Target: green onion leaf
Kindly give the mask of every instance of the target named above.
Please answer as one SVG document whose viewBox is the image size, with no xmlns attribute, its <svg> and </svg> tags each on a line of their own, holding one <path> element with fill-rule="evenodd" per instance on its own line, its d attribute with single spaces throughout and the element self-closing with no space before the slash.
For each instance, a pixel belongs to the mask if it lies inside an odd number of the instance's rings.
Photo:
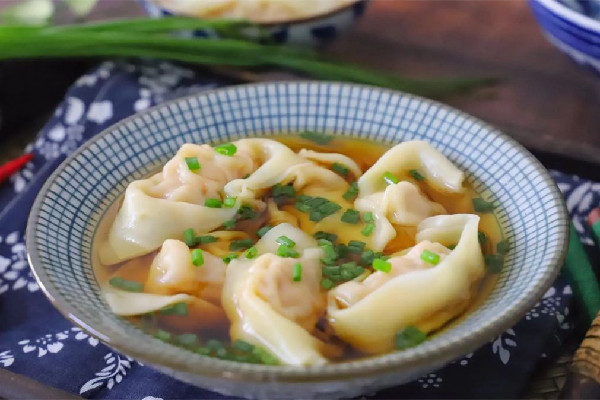
<svg viewBox="0 0 600 400">
<path fill-rule="evenodd" d="M 191 251 L 192 262 L 194 266 L 201 266 L 204 264 L 204 260 L 203 251 L 200 249 L 195 249 Z"/>
<path fill-rule="evenodd" d="M 294 282 L 298 282 L 301 281 L 302 277 L 302 264 L 300 263 L 296 263 L 294 266 L 293 272 L 293 276 L 292 277 Z"/>
<path fill-rule="evenodd" d="M 198 343 L 198 339 L 197 335 L 190 333 L 184 333 L 186 334 L 181 334 L 176 337 L 176 342 L 181 345 L 186 347 L 190 347 L 194 346 Z"/>
<path fill-rule="evenodd" d="M 322 231 L 317 231 L 313 236 L 316 240 L 323 239 L 324 239 L 332 243 L 334 243 L 337 239 L 337 235 L 335 234 Z"/>
<path fill-rule="evenodd" d="M 473 206 L 475 211 L 479 213 L 489 213 L 493 212 L 494 208 L 495 208 L 492 202 L 489 202 L 481 198 L 473 198 L 472 200 Z"/>
<path fill-rule="evenodd" d="M 300 257 L 300 256 L 299 252 L 286 245 L 280 245 L 277 250 L 276 254 L 281 257 L 292 258 L 296 258 Z"/>
<path fill-rule="evenodd" d="M 256 257 L 258 253 L 258 251 L 256 247 L 255 246 L 251 246 L 244 254 L 244 256 L 248 259 L 252 259 Z"/>
<path fill-rule="evenodd" d="M 300 211 L 305 213 L 310 211 L 311 209 L 312 208 L 308 205 L 304 203 L 297 201 L 295 204 L 295 208 Z"/>
<path fill-rule="evenodd" d="M 455 249 L 457 245 L 455 244 L 451 244 L 453 245 L 448 245 L 447 248 L 451 250 L 454 250 Z"/>
<path fill-rule="evenodd" d="M 230 253 L 222 258 L 225 263 L 228 264 L 234 259 L 236 259 L 240 256 L 239 255 L 234 253 Z"/>
<path fill-rule="evenodd" d="M 296 196 L 296 193 L 294 187 L 290 185 L 283 185 L 279 183 L 272 187 L 272 191 L 271 193 L 272 197 L 279 198 L 284 197 L 288 197 L 292 198 Z"/>
<path fill-rule="evenodd" d="M 234 219 L 230 219 L 223 222 L 222 225 L 226 230 L 230 230 L 234 228 L 237 223 L 238 222 Z"/>
<path fill-rule="evenodd" d="M 285 245 L 291 248 L 292 248 L 297 244 L 293 240 L 288 237 L 284 235 L 280 236 L 276 239 L 276 241 L 277 243 L 281 245 Z"/>
<path fill-rule="evenodd" d="M 321 221 L 324 217 L 324 215 L 320 212 L 317 210 L 312 210 L 309 217 L 310 221 L 317 222 Z"/>
<path fill-rule="evenodd" d="M 361 254 L 364 250 L 366 243 L 361 241 L 354 240 L 350 240 L 352 241 L 349 241 L 347 246 L 349 251 L 352 253 L 357 254 Z"/>
<path fill-rule="evenodd" d="M 367 212 L 363 214 L 363 221 L 367 223 L 371 223 L 374 222 L 374 216 L 372 212 Z"/>
<path fill-rule="evenodd" d="M 202 235 L 204 236 L 199 236 L 195 238 L 196 243 L 199 244 L 205 244 L 212 243 L 217 241 L 217 239 L 215 236 L 209 235 Z"/>
<path fill-rule="evenodd" d="M 185 161 L 187 166 L 190 171 L 196 171 L 200 170 L 201 167 L 197 157 L 185 157 Z"/>
<path fill-rule="evenodd" d="M 399 181 L 397 177 L 393 174 L 390 172 L 385 172 L 383 175 L 383 180 L 389 185 L 393 184 L 397 184 Z"/>
<path fill-rule="evenodd" d="M 216 152 L 222 155 L 229 156 L 233 156 L 237 151 L 237 147 L 232 143 L 226 143 L 217 146 L 214 148 Z"/>
<path fill-rule="evenodd" d="M 347 177 L 349 170 L 345 165 L 336 162 L 331 165 L 331 169 L 335 172 L 343 177 Z"/>
<path fill-rule="evenodd" d="M 221 208 L 223 204 L 221 200 L 213 198 L 207 198 L 204 205 L 207 207 L 212 208 Z"/>
<path fill-rule="evenodd" d="M 255 346 L 253 350 L 252 349 L 252 354 L 256 356 L 260 361 L 262 364 L 269 365 L 276 365 L 280 364 L 279 360 L 273 355 L 269 352 L 261 347 Z"/>
<path fill-rule="evenodd" d="M 224 348 L 224 343 L 218 340 L 214 339 L 210 339 L 206 341 L 205 345 L 209 350 L 213 351 L 217 351 Z"/>
<path fill-rule="evenodd" d="M 508 240 L 507 239 L 503 239 L 503 240 L 497 243 L 497 252 L 500 254 L 505 254 L 509 252 L 510 248 L 510 244 Z"/>
<path fill-rule="evenodd" d="M 142 292 L 145 286 L 141 283 L 124 279 L 120 277 L 114 277 L 109 280 L 109 284 L 114 287 L 120 289 L 131 292 Z"/>
<path fill-rule="evenodd" d="M 415 180 L 419 181 L 423 181 L 425 180 L 425 176 L 422 175 L 419 171 L 415 169 L 411 169 L 409 172 L 409 173 Z"/>
<path fill-rule="evenodd" d="M 252 239 L 238 239 L 240 240 L 235 240 L 230 243 L 229 248 L 230 251 L 236 251 L 245 250 L 251 247 L 254 243 Z"/>
<path fill-rule="evenodd" d="M 418 345 L 425 341 L 427 337 L 427 335 L 419 329 L 414 326 L 410 325 L 405 328 L 396 334 L 395 341 L 396 348 L 400 350 L 404 350 Z"/>
<path fill-rule="evenodd" d="M 359 193 L 359 190 L 357 182 L 352 182 L 349 187 L 347 191 L 342 196 L 345 200 L 350 201 L 357 197 Z"/>
<path fill-rule="evenodd" d="M 360 218 L 360 212 L 352 209 L 347 209 L 344 213 L 341 218 L 341 221 L 347 223 L 351 224 L 355 224 L 359 222 Z"/>
<path fill-rule="evenodd" d="M 262 227 L 257 231 L 257 235 L 262 238 L 272 227 L 268 225 L 266 225 Z"/>
<path fill-rule="evenodd" d="M 176 303 L 164 308 L 160 310 L 160 314 L 163 315 L 168 315 L 187 316 L 188 314 L 187 304 L 182 302 L 178 303 Z"/>
<path fill-rule="evenodd" d="M 372 265 L 373 269 L 386 273 L 389 273 L 391 270 L 391 263 L 381 258 L 375 258 L 373 261 Z"/>
<path fill-rule="evenodd" d="M 329 279 L 322 279 L 320 284 L 323 289 L 327 290 L 331 289 L 334 285 L 334 283 Z"/>
<path fill-rule="evenodd" d="M 362 253 L 360 261 L 362 265 L 371 265 L 374 259 L 375 259 L 375 255 L 374 251 L 370 250 L 367 250 Z"/>
<path fill-rule="evenodd" d="M 252 352 L 255 346 L 243 340 L 239 339 L 238 339 L 233 342 L 232 347 L 235 350 L 242 352 Z"/>
<path fill-rule="evenodd" d="M 333 262 L 334 261 L 338 258 L 338 254 L 333 244 L 327 240 L 323 239 L 319 239 L 318 242 L 319 246 L 323 251 L 325 255 L 325 260 L 329 262 Z"/>
<path fill-rule="evenodd" d="M 492 254 L 490 255 L 484 255 L 484 257 L 487 269 L 489 272 L 495 274 L 500 273 L 503 267 L 504 260 L 504 256 L 501 254 Z"/>
<path fill-rule="evenodd" d="M 224 201 L 223 202 L 223 206 L 226 208 L 232 208 L 235 206 L 237 199 L 236 197 L 226 197 Z"/>
<path fill-rule="evenodd" d="M 375 228 L 375 224 L 373 223 L 369 223 L 361 230 L 361 234 L 368 237 L 369 236 L 372 234 Z"/>
<path fill-rule="evenodd" d="M 169 332 L 159 329 L 155 332 L 154 336 L 158 339 L 166 342 L 170 340 L 171 339 L 171 335 Z"/>
<path fill-rule="evenodd" d="M 252 219 L 256 218 L 259 214 L 249 206 L 247 205 L 242 205 L 238 211 L 238 215 L 241 220 L 245 220 Z"/>
<path fill-rule="evenodd" d="M 192 247 L 196 245 L 197 244 L 197 240 L 195 236 L 194 230 L 192 228 L 188 228 L 183 232 L 184 240 L 184 241 L 188 247 Z"/>
<path fill-rule="evenodd" d="M 433 265 L 437 265 L 440 261 L 440 255 L 431 251 L 427 250 L 423 250 L 423 251 L 420 258 L 424 261 L 428 263 Z"/>
<path fill-rule="evenodd" d="M 326 266 L 322 268 L 322 275 L 326 276 L 335 275 L 339 275 L 341 271 L 341 267 L 336 265 L 332 265 L 330 266 Z"/>
<path fill-rule="evenodd" d="M 487 243 L 487 237 L 485 233 L 481 231 L 479 231 L 478 234 L 478 239 L 479 243 L 483 245 Z"/>
<path fill-rule="evenodd" d="M 298 135 L 304 139 L 308 140 L 320 145 L 325 145 L 331 142 L 333 138 L 333 136 L 322 133 L 310 131 L 305 131 Z"/>
</svg>

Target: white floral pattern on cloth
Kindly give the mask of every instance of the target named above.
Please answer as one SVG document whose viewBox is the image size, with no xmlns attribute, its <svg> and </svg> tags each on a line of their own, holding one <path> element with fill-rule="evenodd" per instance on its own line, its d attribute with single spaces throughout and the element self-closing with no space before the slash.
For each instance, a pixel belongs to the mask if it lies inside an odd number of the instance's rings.
<svg viewBox="0 0 600 400">
<path fill-rule="evenodd" d="M 492 352 L 498 355 L 501 362 L 505 365 L 509 363 L 511 355 L 511 348 L 517 347 L 516 337 L 515 330 L 511 328 L 507 330 L 492 341 Z"/>
<path fill-rule="evenodd" d="M 562 303 L 564 298 L 572 295 L 572 290 L 570 285 L 566 285 L 559 294 L 555 287 L 550 287 L 539 302 L 530 310 L 526 313 L 525 318 L 527 321 L 544 316 L 555 317 L 561 330 L 571 329 L 572 324 L 566 319 L 569 315 L 570 311 L 568 306 L 563 306 Z"/>
<path fill-rule="evenodd" d="M 0 352 L 0 366 L 7 368 L 13 364 L 15 360 L 14 356 L 10 350 L 5 350 L 7 351 Z"/>
<path fill-rule="evenodd" d="M 127 375 L 127 371 L 131 368 L 132 359 L 126 356 L 111 352 L 104 356 L 104 359 L 106 366 L 99 371 L 95 373 L 95 377 L 89 380 L 83 385 L 81 387 L 79 393 L 83 394 L 99 387 L 105 387 L 110 390 L 114 385 L 122 382 L 123 378 Z"/>
<path fill-rule="evenodd" d="M 443 382 L 443 379 L 435 373 L 430 373 L 418 379 L 418 383 L 421 384 L 422 389 L 433 388 L 439 388 L 441 383 Z"/>
<path fill-rule="evenodd" d="M 64 347 L 66 342 L 70 339 L 77 341 L 87 341 L 88 344 L 94 347 L 98 345 L 99 343 L 98 339 L 90 336 L 77 327 L 72 327 L 72 328 L 55 333 L 48 333 L 36 339 L 25 339 L 18 342 L 24 354 L 36 352 L 38 358 L 50 354 L 55 354 L 61 351 Z"/>
<path fill-rule="evenodd" d="M 32 274 L 27 260 L 26 249 L 23 237 L 19 231 L 14 231 L 4 236 L 0 235 L 0 295 L 10 290 L 16 290 L 25 289 L 31 292 L 39 291 L 39 287 Z"/>
</svg>

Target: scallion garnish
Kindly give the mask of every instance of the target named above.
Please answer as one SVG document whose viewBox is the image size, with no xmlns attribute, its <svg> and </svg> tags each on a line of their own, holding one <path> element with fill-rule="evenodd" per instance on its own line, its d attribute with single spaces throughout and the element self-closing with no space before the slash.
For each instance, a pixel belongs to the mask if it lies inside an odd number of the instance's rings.
<svg viewBox="0 0 600 400">
<path fill-rule="evenodd" d="M 487 255 L 484 255 L 484 257 L 487 269 L 490 273 L 500 273 L 503 267 L 504 260 L 504 256 L 501 254 L 491 254 Z"/>
<path fill-rule="evenodd" d="M 255 246 L 251 246 L 244 254 L 244 256 L 248 259 L 252 259 L 256 257 L 258 253 L 258 251 L 256 247 Z"/>
<path fill-rule="evenodd" d="M 171 335 L 169 332 L 159 329 L 154 333 L 154 336 L 159 340 L 167 342 L 168 341 L 171 339 Z"/>
<path fill-rule="evenodd" d="M 237 147 L 232 143 L 226 143 L 217 146 L 214 148 L 216 152 L 222 155 L 229 156 L 233 156 L 237 151 Z"/>
<path fill-rule="evenodd" d="M 312 208 L 308 205 L 304 203 L 297 201 L 295 204 L 295 208 L 300 211 L 305 213 L 310 211 L 311 209 Z"/>
<path fill-rule="evenodd" d="M 238 239 L 240 240 L 235 240 L 230 242 L 229 249 L 231 251 L 236 251 L 245 250 L 251 247 L 254 243 L 252 239 Z"/>
<path fill-rule="evenodd" d="M 204 258 L 203 251 L 200 249 L 193 249 L 191 253 L 192 262 L 194 266 L 202 266 L 204 263 Z"/>
<path fill-rule="evenodd" d="M 347 177 L 349 170 L 345 165 L 336 162 L 331 165 L 331 169 L 335 172 L 343 177 Z"/>
<path fill-rule="evenodd" d="M 352 182 L 349 187 L 347 191 L 342 196 L 345 200 L 350 201 L 357 197 L 359 193 L 359 190 L 357 182 Z"/>
<path fill-rule="evenodd" d="M 177 336 L 176 337 L 176 342 L 181 345 L 186 347 L 190 347 L 195 346 L 198 342 L 198 337 L 196 334 L 188 333 L 184 333 L 186 334 L 181 334 Z"/>
<path fill-rule="evenodd" d="M 296 258 L 300 257 L 300 256 L 299 252 L 286 245 L 280 245 L 277 250 L 276 254 L 281 257 L 292 258 Z"/>
<path fill-rule="evenodd" d="M 507 254 L 510 249 L 510 244 L 508 240 L 506 239 L 504 239 L 497 243 L 497 252 L 500 254 Z"/>
<path fill-rule="evenodd" d="M 281 245 L 285 245 L 291 248 L 293 248 L 296 244 L 296 242 L 284 235 L 280 236 L 276 239 L 276 241 L 277 243 Z"/>
<path fill-rule="evenodd" d="M 341 221 L 347 223 L 351 224 L 355 224 L 359 222 L 360 218 L 360 212 L 353 209 L 347 209 L 344 213 L 341 218 Z"/>
<path fill-rule="evenodd" d="M 393 184 L 397 184 L 399 181 L 397 177 L 393 174 L 390 172 L 385 172 L 383 175 L 383 180 L 389 185 Z"/>
<path fill-rule="evenodd" d="M 485 233 L 481 231 L 479 231 L 478 234 L 478 239 L 479 243 L 483 245 L 487 243 L 487 237 Z"/>
<path fill-rule="evenodd" d="M 268 225 L 266 225 L 257 230 L 257 235 L 262 238 L 272 227 Z"/>
<path fill-rule="evenodd" d="M 217 239 L 215 236 L 209 235 L 202 235 L 204 236 L 199 236 L 195 238 L 196 244 L 205 244 L 212 243 L 217 241 Z"/>
<path fill-rule="evenodd" d="M 455 244 L 451 244 L 453 245 L 448 245 L 447 248 L 451 250 L 454 250 L 455 249 L 457 245 Z"/>
<path fill-rule="evenodd" d="M 294 187 L 290 185 L 283 185 L 279 183 L 272 187 L 271 195 L 275 198 L 280 198 L 287 197 L 292 198 L 296 196 L 296 193 Z"/>
<path fill-rule="evenodd" d="M 228 264 L 234 259 L 236 259 L 240 256 L 239 255 L 234 253 L 230 253 L 222 258 L 225 263 Z"/>
<path fill-rule="evenodd" d="M 197 171 L 201 169 L 200 164 L 198 158 L 194 156 L 195 157 L 185 157 L 185 161 L 187 166 L 190 171 Z"/>
<path fill-rule="evenodd" d="M 323 239 L 319 239 L 318 242 L 319 246 L 323 251 L 325 255 L 324 259 L 326 263 L 330 263 L 334 261 L 338 258 L 338 254 L 333 244 L 327 240 Z"/>
<path fill-rule="evenodd" d="M 184 240 L 184 241 L 188 247 L 192 247 L 196 245 L 198 243 L 197 242 L 194 231 L 192 228 L 188 228 L 183 232 Z"/>
<path fill-rule="evenodd" d="M 372 234 L 375 228 L 375 224 L 373 223 L 369 223 L 361 230 L 361 234 L 368 237 L 369 236 Z"/>
<path fill-rule="evenodd" d="M 322 279 L 320 284 L 323 289 L 328 290 L 332 288 L 334 284 L 330 279 L 324 278 L 326 279 Z"/>
<path fill-rule="evenodd" d="M 369 223 L 375 222 L 374 221 L 374 216 L 373 212 L 365 212 L 362 217 L 364 222 Z"/>
<path fill-rule="evenodd" d="M 142 292 L 145 286 L 141 283 L 124 279 L 120 277 L 114 277 L 109 280 L 109 284 L 114 287 L 120 289 L 131 292 Z"/>
<path fill-rule="evenodd" d="M 188 310 L 187 305 L 186 303 L 180 302 L 181 303 L 176 303 L 164 308 L 160 310 L 160 314 L 164 315 L 168 315 L 187 316 L 188 314 Z"/>
<path fill-rule="evenodd" d="M 223 204 L 223 203 L 221 200 L 213 198 L 207 198 L 204 205 L 207 207 L 212 208 L 221 208 Z"/>
<path fill-rule="evenodd" d="M 223 222 L 222 225 L 226 230 L 230 230 L 234 228 L 237 223 L 238 222 L 234 219 L 230 219 Z"/>
<path fill-rule="evenodd" d="M 241 220 L 244 220 L 253 219 L 257 217 L 258 213 L 248 205 L 242 205 L 238 211 L 238 215 Z"/>
<path fill-rule="evenodd" d="M 238 339 L 233 342 L 233 343 L 231 347 L 235 350 L 242 352 L 252 352 L 255 346 L 243 340 L 239 339 Z"/>
<path fill-rule="evenodd" d="M 409 172 L 409 173 L 415 180 L 419 181 L 423 181 L 425 180 L 425 176 L 422 175 L 419 171 L 415 169 L 411 169 Z"/>
<path fill-rule="evenodd" d="M 305 131 L 301 133 L 298 135 L 304 139 L 308 140 L 320 145 L 325 145 L 331 142 L 334 136 L 312 131 Z"/>
<path fill-rule="evenodd" d="M 389 273 L 391 270 L 391 263 L 381 258 L 375 258 L 373 261 L 372 265 L 373 269 L 386 273 Z"/>
<path fill-rule="evenodd" d="M 298 282 L 301 281 L 302 277 L 302 264 L 300 263 L 296 263 L 294 266 L 293 272 L 293 276 L 292 277 L 294 282 Z"/>
<path fill-rule="evenodd" d="M 352 253 L 357 254 L 361 254 L 364 250 L 366 243 L 361 241 L 354 240 L 350 240 L 352 241 L 349 241 L 347 246 L 349 251 Z"/>
<path fill-rule="evenodd" d="M 370 250 L 367 250 L 362 253 L 360 261 L 362 265 L 371 265 L 374 259 L 375 259 L 375 255 L 374 251 Z"/>
<path fill-rule="evenodd" d="M 235 206 L 237 199 L 236 197 L 226 197 L 224 201 L 223 202 L 223 206 L 226 208 L 232 208 Z"/>
<path fill-rule="evenodd" d="M 252 349 L 252 354 L 258 358 L 262 364 L 269 365 L 277 365 L 280 363 L 278 359 L 268 351 L 258 346 L 254 346 L 253 351 Z"/>
<path fill-rule="evenodd" d="M 320 211 L 316 210 L 312 210 L 310 213 L 309 218 L 310 221 L 317 222 L 321 221 L 324 217 L 324 216 Z"/>
<path fill-rule="evenodd" d="M 490 213 L 494 210 L 494 206 L 492 202 L 489 202 L 481 198 L 473 198 L 472 201 L 473 206 L 475 211 L 479 213 Z"/>
<path fill-rule="evenodd" d="M 437 265 L 440 261 L 440 255 L 431 251 L 426 249 L 421 254 L 420 258 L 424 261 L 428 263 L 433 265 Z"/>
<path fill-rule="evenodd" d="M 313 236 L 316 240 L 323 239 L 327 240 L 332 243 L 334 243 L 337 239 L 337 235 L 335 234 L 322 231 L 317 231 Z"/>
<path fill-rule="evenodd" d="M 396 348 L 400 350 L 404 350 L 418 345 L 426 340 L 427 335 L 415 326 L 410 325 L 405 328 L 396 334 L 395 341 Z"/>
</svg>

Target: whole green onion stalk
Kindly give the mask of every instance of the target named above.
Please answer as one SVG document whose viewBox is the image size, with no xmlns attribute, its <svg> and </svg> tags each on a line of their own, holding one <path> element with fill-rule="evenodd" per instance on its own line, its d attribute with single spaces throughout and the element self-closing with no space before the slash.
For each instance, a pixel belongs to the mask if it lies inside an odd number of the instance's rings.
<svg viewBox="0 0 600 400">
<path fill-rule="evenodd" d="M 243 21 L 215 19 L 211 20 L 183 17 L 172 17 L 157 19 L 143 17 L 59 26 L 37 26 L 12 24 L 0 26 L 0 60 L 36 58 L 89 57 L 132 57 L 157 58 L 207 66 L 222 66 L 251 68 L 262 67 L 278 67 L 320 79 L 353 82 L 397 89 L 419 95 L 438 98 L 468 92 L 474 89 L 494 83 L 492 79 L 466 78 L 443 78 L 421 79 L 406 78 L 323 58 L 311 50 L 282 45 L 262 44 L 246 36 L 249 30 L 256 32 L 261 30 Z M 209 29 L 217 33 L 220 39 L 192 39 L 173 34 L 181 30 Z"/>
</svg>

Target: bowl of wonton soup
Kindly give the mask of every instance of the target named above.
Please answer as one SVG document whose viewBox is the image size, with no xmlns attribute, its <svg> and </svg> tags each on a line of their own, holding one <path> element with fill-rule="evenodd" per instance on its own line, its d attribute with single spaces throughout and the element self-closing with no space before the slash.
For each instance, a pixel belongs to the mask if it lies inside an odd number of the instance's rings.
<svg viewBox="0 0 600 400">
<path fill-rule="evenodd" d="M 282 44 L 306 45 L 313 46 L 329 43 L 340 34 L 348 29 L 364 14 L 368 0 L 305 0 L 301 1 L 291 0 L 215 0 L 211 1 L 199 0 L 137 0 L 150 16 L 159 18 L 173 15 L 188 16 L 205 19 L 216 18 L 246 20 L 260 26 L 272 42 Z M 217 37 L 216 33 L 208 30 L 197 30 L 188 34 L 199 37 Z M 247 34 L 252 35 L 250 30 Z"/>
<path fill-rule="evenodd" d="M 284 82 L 229 87 L 174 100 L 121 121 L 86 143 L 57 169 L 42 189 L 29 217 L 26 245 L 33 272 L 48 298 L 66 317 L 113 348 L 180 380 L 221 393 L 251 398 L 335 398 L 355 396 L 414 379 L 476 349 L 511 326 L 535 304 L 555 278 L 565 254 L 568 220 L 560 193 L 542 165 L 518 143 L 480 121 L 441 104 L 399 92 L 359 85 L 321 82 Z"/>
</svg>

